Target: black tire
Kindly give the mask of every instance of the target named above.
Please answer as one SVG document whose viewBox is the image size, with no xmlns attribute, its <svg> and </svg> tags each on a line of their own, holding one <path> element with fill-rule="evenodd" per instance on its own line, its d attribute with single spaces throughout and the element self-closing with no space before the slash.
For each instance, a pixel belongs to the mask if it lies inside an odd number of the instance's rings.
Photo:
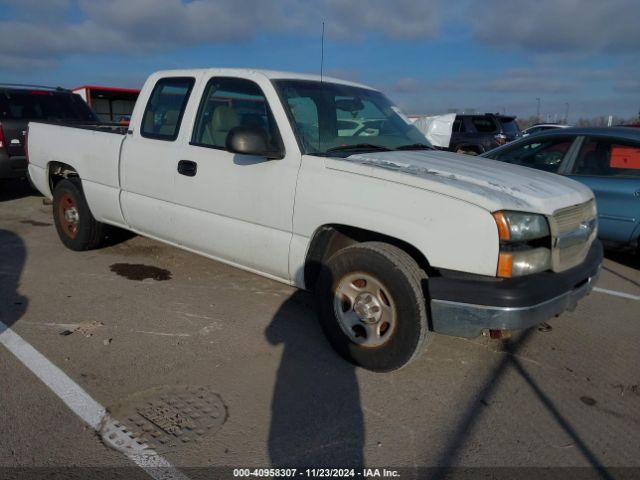
<svg viewBox="0 0 640 480">
<path fill-rule="evenodd" d="M 91 250 L 99 247 L 104 239 L 105 225 L 95 220 L 90 210 L 83 192 L 80 179 L 72 177 L 60 181 L 56 186 L 53 193 L 53 216 L 57 231 L 61 241 L 68 248 L 75 251 Z M 77 222 L 69 222 L 65 216 L 65 211 L 74 208 L 77 213 Z"/>
<path fill-rule="evenodd" d="M 350 362 L 372 371 L 383 372 L 396 370 L 406 365 L 423 353 L 431 339 L 432 335 L 428 328 L 427 308 L 421 283 L 427 277 L 410 255 L 391 245 L 379 242 L 366 242 L 347 247 L 335 253 L 322 268 L 316 289 L 321 325 L 331 345 L 341 356 Z M 335 293 L 337 287 L 347 275 L 361 272 L 375 278 L 385 287 L 386 295 L 391 296 L 390 304 L 395 306 L 395 326 L 386 342 L 380 346 L 366 347 L 357 343 L 347 336 L 340 325 L 334 305 Z"/>
</svg>

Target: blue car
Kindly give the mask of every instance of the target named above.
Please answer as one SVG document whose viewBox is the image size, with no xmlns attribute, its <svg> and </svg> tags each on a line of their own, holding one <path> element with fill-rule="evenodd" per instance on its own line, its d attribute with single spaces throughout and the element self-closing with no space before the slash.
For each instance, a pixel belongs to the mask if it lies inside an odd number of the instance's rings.
<svg viewBox="0 0 640 480">
<path fill-rule="evenodd" d="M 566 128 L 533 134 L 485 153 L 481 156 L 501 161 L 565 175 L 586 185 L 592 189 L 596 198 L 599 222 L 599 237 L 609 245 L 633 247 L 640 258 L 640 129 L 620 127 L 603 128 Z"/>
</svg>

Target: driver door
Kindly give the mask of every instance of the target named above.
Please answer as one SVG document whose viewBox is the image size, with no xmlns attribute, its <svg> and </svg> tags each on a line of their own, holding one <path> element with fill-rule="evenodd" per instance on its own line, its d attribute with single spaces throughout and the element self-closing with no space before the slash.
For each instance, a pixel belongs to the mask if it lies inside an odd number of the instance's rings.
<svg viewBox="0 0 640 480">
<path fill-rule="evenodd" d="M 175 170 L 174 201 L 176 205 L 175 224 L 180 236 L 179 242 L 186 247 L 231 264 L 287 281 L 289 280 L 288 260 L 291 237 L 295 187 L 300 163 L 300 153 L 289 148 L 281 160 L 268 160 L 263 157 L 235 154 L 227 150 L 225 143 L 230 130 L 238 126 L 260 128 L 266 132 L 272 146 L 284 151 L 279 128 L 287 128 L 285 113 L 280 111 L 280 126 L 276 121 L 265 91 L 270 92 L 273 103 L 277 102 L 276 94 L 269 82 L 260 78 L 214 77 L 208 81 L 202 94 L 197 114 L 192 126 L 190 140 L 183 146 L 180 164 L 190 164 L 189 170 Z"/>
</svg>

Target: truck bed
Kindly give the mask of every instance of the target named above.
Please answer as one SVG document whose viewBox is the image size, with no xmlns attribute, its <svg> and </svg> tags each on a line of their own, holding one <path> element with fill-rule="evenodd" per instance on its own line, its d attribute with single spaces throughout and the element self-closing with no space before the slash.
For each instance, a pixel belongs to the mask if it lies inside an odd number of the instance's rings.
<svg viewBox="0 0 640 480">
<path fill-rule="evenodd" d="M 90 123 L 68 122 L 60 122 L 39 120 L 30 122 L 30 125 L 36 123 L 50 125 L 54 125 L 64 127 L 81 129 L 86 130 L 90 130 L 116 134 L 125 135 L 129 127 L 114 123 Z"/>
<path fill-rule="evenodd" d="M 120 225 L 124 223 L 119 204 L 120 178 L 119 174 L 120 154 L 122 144 L 126 137 L 126 127 L 110 124 L 86 124 L 70 123 L 64 124 L 49 122 L 29 122 L 28 145 L 29 174 L 36 187 L 51 199 L 52 195 L 49 183 L 49 171 L 52 163 L 71 164 L 82 180 L 82 185 L 93 214 L 104 221 Z"/>
</svg>

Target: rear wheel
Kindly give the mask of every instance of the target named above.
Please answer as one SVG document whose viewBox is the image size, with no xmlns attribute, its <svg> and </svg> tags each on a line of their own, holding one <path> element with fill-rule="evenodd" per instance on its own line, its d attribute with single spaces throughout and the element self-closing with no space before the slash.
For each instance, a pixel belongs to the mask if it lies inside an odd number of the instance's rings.
<svg viewBox="0 0 640 480">
<path fill-rule="evenodd" d="M 424 273 L 407 253 L 391 245 L 377 242 L 367 242 L 344 248 L 333 255 L 322 269 L 316 292 L 319 301 L 321 325 L 334 349 L 348 361 L 374 371 L 389 371 L 401 368 L 420 355 L 425 349 L 431 337 L 428 327 L 426 305 L 421 285 Z"/>
<path fill-rule="evenodd" d="M 104 225 L 96 220 L 91 213 L 82 190 L 81 183 L 78 178 L 68 178 L 60 181 L 56 186 L 53 193 L 53 210 L 54 220 L 58 234 L 63 244 L 71 250 L 80 251 L 93 249 L 99 247 L 104 238 Z"/>
</svg>

